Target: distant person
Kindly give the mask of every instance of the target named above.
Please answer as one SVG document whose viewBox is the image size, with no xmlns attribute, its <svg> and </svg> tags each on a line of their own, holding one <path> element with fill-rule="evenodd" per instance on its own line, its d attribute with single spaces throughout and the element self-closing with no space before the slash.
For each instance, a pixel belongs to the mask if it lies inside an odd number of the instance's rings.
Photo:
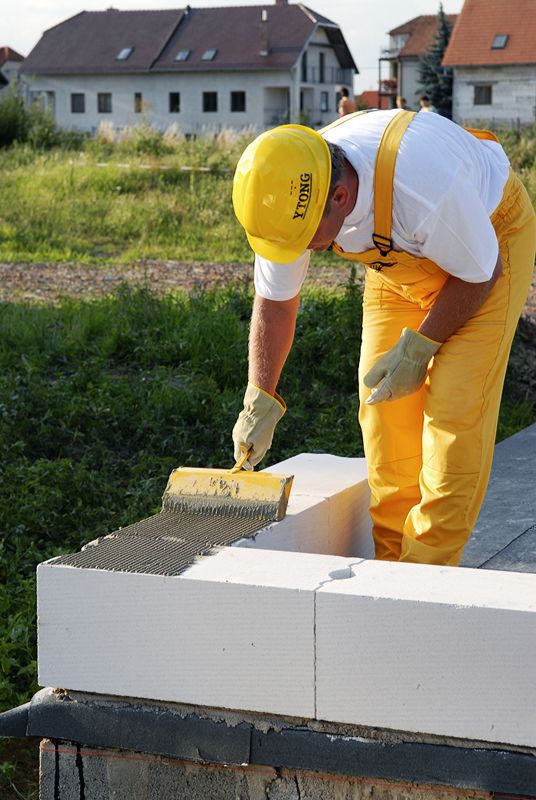
<svg viewBox="0 0 536 800">
<path fill-rule="evenodd" d="M 339 118 L 349 114 L 354 113 L 357 109 L 357 107 L 354 99 L 349 96 L 348 90 L 343 86 L 340 91 L 340 100 L 338 106 Z"/>
<path fill-rule="evenodd" d="M 400 109 L 408 110 L 412 110 L 407 106 L 406 102 L 406 99 L 400 96 L 397 96 L 396 101 L 396 107 Z"/>
<path fill-rule="evenodd" d="M 420 106 L 421 106 L 420 110 L 426 112 L 436 112 L 435 107 L 431 105 L 429 101 L 429 97 L 424 93 L 419 99 Z"/>
</svg>

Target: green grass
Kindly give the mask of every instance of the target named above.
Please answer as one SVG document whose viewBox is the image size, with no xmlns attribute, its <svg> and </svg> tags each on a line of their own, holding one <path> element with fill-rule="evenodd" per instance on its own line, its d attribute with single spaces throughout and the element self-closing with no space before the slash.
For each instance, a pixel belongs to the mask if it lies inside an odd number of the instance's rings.
<svg viewBox="0 0 536 800">
<path fill-rule="evenodd" d="M 252 136 L 246 132 L 225 131 L 217 136 L 208 132 L 192 141 L 176 135 L 164 136 L 144 122 L 118 139 L 113 130 L 103 129 L 99 137 L 79 140 L 77 149 L 69 149 L 76 140 L 75 134 L 44 138 L 43 142 L 62 142 L 62 146 L 35 149 L 28 143 L 0 149 L 0 189 L 3 197 L 9 197 L 0 214 L 0 261 L 75 261 L 94 264 L 128 262 L 146 258 L 157 259 L 251 262 L 252 254 L 243 231 L 232 211 L 232 174 L 240 156 Z M 498 133 L 515 169 L 525 184 L 532 200 L 536 202 L 536 125 L 519 135 L 507 130 Z M 312 265 L 340 263 L 340 259 L 332 253 L 313 254 Z M 220 172 L 187 172 L 182 167 L 207 167 Z"/>
<path fill-rule="evenodd" d="M 125 287 L 110 298 L 96 302 L 64 301 L 60 307 L 2 304 L 0 313 L 0 710 L 22 703 L 37 689 L 35 674 L 35 568 L 39 562 L 157 512 L 170 471 L 180 465 L 223 467 L 232 466 L 232 428 L 240 410 L 247 379 L 247 343 L 252 293 L 246 285 L 241 289 L 157 298 L 145 289 L 133 292 Z M 263 466 L 304 451 L 318 451 L 350 456 L 363 454 L 357 417 L 356 373 L 361 321 L 360 294 L 351 280 L 343 292 L 316 291 L 305 296 L 299 313 L 295 345 L 279 385 L 290 410 L 278 426 L 273 448 Z"/>
<path fill-rule="evenodd" d="M 232 177 L 237 161 L 249 140 L 246 136 L 223 134 L 216 138 L 208 136 L 191 141 L 177 139 L 173 145 L 140 147 L 140 136 L 121 145 L 95 139 L 84 142 L 82 152 L 60 149 L 36 151 L 26 144 L 0 150 L 0 189 L 2 196 L 11 198 L 0 211 L 0 261 L 81 262 L 95 264 L 129 262 L 147 258 L 155 259 L 251 262 L 253 257 L 244 232 L 234 215 L 232 207 Z M 337 257 L 330 253 L 313 258 L 313 263 L 336 263 Z M 185 171 L 181 167 L 208 167 L 221 172 Z"/>
</svg>

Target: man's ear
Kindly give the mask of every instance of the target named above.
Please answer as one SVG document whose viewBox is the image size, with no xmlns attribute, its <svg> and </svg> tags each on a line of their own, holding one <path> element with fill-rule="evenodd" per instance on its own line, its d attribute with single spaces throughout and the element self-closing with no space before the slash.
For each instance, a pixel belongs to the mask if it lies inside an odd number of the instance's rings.
<svg viewBox="0 0 536 800">
<path fill-rule="evenodd" d="M 350 193 L 348 188 L 345 184 L 339 183 L 341 184 L 336 184 L 331 196 L 331 203 L 336 205 L 339 210 L 343 211 L 346 207 L 349 201 L 350 197 Z"/>
</svg>

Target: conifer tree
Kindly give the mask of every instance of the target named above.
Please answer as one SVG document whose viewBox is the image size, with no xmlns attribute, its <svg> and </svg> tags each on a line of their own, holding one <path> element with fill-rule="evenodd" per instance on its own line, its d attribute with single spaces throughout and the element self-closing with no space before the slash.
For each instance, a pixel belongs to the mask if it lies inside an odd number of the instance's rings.
<svg viewBox="0 0 536 800">
<path fill-rule="evenodd" d="M 423 88 L 423 94 L 427 95 L 431 104 L 437 112 L 451 119 L 452 111 L 452 87 L 453 81 L 452 68 L 442 68 L 441 63 L 449 41 L 453 26 L 449 21 L 440 4 L 437 20 L 437 24 L 433 42 L 427 49 L 425 54 L 419 57 L 419 66 L 420 78 L 419 82 Z"/>
</svg>

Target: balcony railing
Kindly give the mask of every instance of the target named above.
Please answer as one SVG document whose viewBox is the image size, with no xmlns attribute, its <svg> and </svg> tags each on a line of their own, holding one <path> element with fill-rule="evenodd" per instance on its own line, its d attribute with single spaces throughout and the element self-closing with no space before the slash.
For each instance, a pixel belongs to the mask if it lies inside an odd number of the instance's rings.
<svg viewBox="0 0 536 800">
<path fill-rule="evenodd" d="M 302 69 L 301 80 L 303 83 L 324 84 L 348 84 L 352 85 L 353 79 L 353 70 L 334 67 L 324 67 L 323 71 L 319 66 L 313 67 L 309 67 Z"/>
<path fill-rule="evenodd" d="M 299 123 L 314 128 L 318 128 L 328 124 L 337 118 L 338 112 L 336 108 L 325 111 L 318 108 L 309 108 L 300 112 Z M 271 128 L 279 125 L 286 124 L 290 121 L 288 108 L 281 107 L 279 108 L 264 108 L 264 122 L 265 128 Z"/>
<path fill-rule="evenodd" d="M 398 56 L 402 48 L 401 47 L 397 48 L 382 48 L 380 52 L 380 59 L 383 60 L 396 59 Z"/>
</svg>

